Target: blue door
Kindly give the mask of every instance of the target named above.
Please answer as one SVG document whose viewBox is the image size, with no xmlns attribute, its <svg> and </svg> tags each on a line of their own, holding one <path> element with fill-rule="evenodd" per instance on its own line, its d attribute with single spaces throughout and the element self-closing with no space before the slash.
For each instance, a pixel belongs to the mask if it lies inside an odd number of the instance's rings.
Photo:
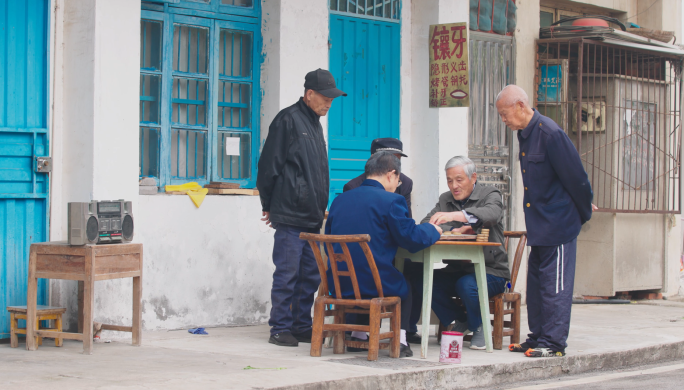
<svg viewBox="0 0 684 390">
<path fill-rule="evenodd" d="M 48 142 L 48 19 L 49 13 L 48 0 L 0 0 L 0 299 L 0 338 L 9 338 L 9 316 L 5 308 L 8 305 L 26 305 L 29 248 L 31 243 L 47 241 L 48 201 L 49 184 L 47 174 L 34 172 L 34 157 L 49 155 Z M 38 290 L 39 304 L 47 303 L 47 282 L 41 279 Z"/>
<path fill-rule="evenodd" d="M 330 71 L 334 76 L 338 87 L 349 95 L 336 99 L 329 113 L 329 126 L 328 135 L 331 185 L 330 192 L 330 201 L 342 191 L 345 183 L 363 173 L 366 160 L 370 157 L 370 143 L 374 138 L 389 137 L 400 138 L 400 24 L 396 22 L 386 22 L 376 19 L 353 17 L 330 13 Z"/>
</svg>

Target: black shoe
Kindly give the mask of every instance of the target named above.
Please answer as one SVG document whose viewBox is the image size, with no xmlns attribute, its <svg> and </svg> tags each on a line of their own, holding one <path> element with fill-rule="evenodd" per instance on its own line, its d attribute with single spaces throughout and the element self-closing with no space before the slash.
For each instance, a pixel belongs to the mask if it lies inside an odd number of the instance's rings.
<svg viewBox="0 0 684 390">
<path fill-rule="evenodd" d="M 347 351 L 350 352 L 367 352 L 368 350 L 369 349 L 363 348 L 359 348 L 347 346 Z M 350 339 L 351 341 L 355 341 L 368 342 L 368 338 L 367 338 L 364 340 L 355 337 L 351 337 Z"/>
<path fill-rule="evenodd" d="M 310 328 L 309 330 L 301 333 L 292 333 L 292 336 L 298 341 L 304 343 L 311 343 L 312 331 Z"/>
<path fill-rule="evenodd" d="M 299 342 L 288 330 L 284 332 L 278 333 L 274 335 L 271 335 L 269 339 L 269 343 L 274 344 L 280 346 L 297 347 Z"/>
<path fill-rule="evenodd" d="M 413 355 L 413 353 L 410 347 L 410 344 L 404 345 L 405 344 L 400 344 L 400 352 L 399 357 L 412 357 Z"/>
<path fill-rule="evenodd" d="M 406 339 L 409 344 L 421 344 L 422 340 L 422 336 L 414 332 L 410 333 L 407 332 L 406 335 Z"/>
<path fill-rule="evenodd" d="M 510 344 L 509 347 L 509 351 L 513 352 L 517 352 L 524 353 L 529 349 L 533 349 L 530 345 L 525 342 L 521 343 L 523 344 Z"/>
</svg>

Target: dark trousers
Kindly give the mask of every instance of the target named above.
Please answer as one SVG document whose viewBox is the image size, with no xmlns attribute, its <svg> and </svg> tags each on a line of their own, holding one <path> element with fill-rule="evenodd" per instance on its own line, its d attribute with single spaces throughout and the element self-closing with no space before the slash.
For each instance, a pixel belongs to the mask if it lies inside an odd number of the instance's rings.
<svg viewBox="0 0 684 390">
<path fill-rule="evenodd" d="M 433 286 L 431 307 L 442 324 L 446 326 L 455 320 L 468 323 L 468 329 L 474 332 L 482 325 L 481 314 L 476 277 L 474 273 L 452 272 L 441 270 L 435 270 L 433 277 Z M 487 274 L 487 288 L 489 298 L 504 292 L 506 282 L 505 278 Z M 414 289 L 422 291 L 423 283 L 423 271 L 419 275 L 415 272 L 413 279 Z M 452 297 L 459 297 L 464 306 L 457 305 Z M 415 329 L 419 316 L 414 316 L 411 326 Z"/>
<path fill-rule="evenodd" d="M 401 329 L 407 330 L 409 325 L 410 321 L 412 306 L 412 302 L 411 285 L 410 281 L 406 278 L 406 283 L 407 283 L 409 292 L 406 298 L 401 300 Z M 369 325 L 369 315 L 365 314 L 360 314 L 352 313 L 346 315 L 345 319 L 346 323 L 350 324 Z M 365 299 L 371 299 L 375 297 L 362 297 Z"/>
<path fill-rule="evenodd" d="M 269 323 L 272 335 L 285 331 L 300 333 L 310 330 L 312 326 L 311 310 L 316 292 L 321 282 L 319 271 L 313 252 L 308 242 L 299 238 L 300 232 L 318 233 L 320 229 L 310 228 L 305 228 L 278 223 L 274 225 L 276 232 L 274 238 L 273 261 L 276 268 L 273 274 L 273 281 L 271 293 L 272 308 L 270 314 Z"/>
<path fill-rule="evenodd" d="M 565 244 L 557 246 L 532 246 L 528 262 L 527 295 L 528 324 L 531 332 L 526 341 L 532 348 L 541 347 L 549 348 L 554 351 L 564 351 L 567 346 L 566 341 L 569 333 L 575 270 L 576 251 L 577 241 L 575 239 Z"/>
</svg>

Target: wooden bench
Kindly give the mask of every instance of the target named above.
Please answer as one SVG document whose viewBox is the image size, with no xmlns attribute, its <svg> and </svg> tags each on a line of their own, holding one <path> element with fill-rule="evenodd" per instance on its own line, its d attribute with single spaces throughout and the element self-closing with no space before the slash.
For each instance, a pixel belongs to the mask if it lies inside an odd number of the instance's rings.
<svg viewBox="0 0 684 390">
<path fill-rule="evenodd" d="M 36 325 L 36 329 L 49 330 L 53 330 L 58 332 L 62 332 L 62 315 L 66 312 L 66 308 L 39 305 L 37 306 Z M 19 320 L 27 320 L 27 306 L 7 306 L 7 309 L 10 314 L 10 322 L 11 348 L 18 348 L 18 335 L 22 334 L 26 335 L 26 328 L 19 328 L 18 323 Z M 54 328 L 47 328 L 39 327 L 40 321 L 49 321 L 54 320 Z M 55 339 L 55 345 L 60 348 L 63 344 L 63 340 L 60 336 Z M 42 337 L 37 338 L 38 345 L 42 345 Z"/>
</svg>

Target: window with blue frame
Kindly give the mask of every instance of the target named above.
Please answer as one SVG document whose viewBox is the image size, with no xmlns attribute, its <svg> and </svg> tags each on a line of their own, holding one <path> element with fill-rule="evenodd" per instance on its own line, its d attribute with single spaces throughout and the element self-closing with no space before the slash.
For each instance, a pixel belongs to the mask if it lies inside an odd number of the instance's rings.
<svg viewBox="0 0 684 390">
<path fill-rule="evenodd" d="M 154 177 L 160 186 L 194 181 L 204 184 L 213 181 L 235 182 L 244 187 L 255 187 L 258 153 L 259 61 L 257 61 L 260 49 L 259 2 L 250 0 L 155 0 L 143 3 L 140 36 L 140 177 Z"/>
</svg>

